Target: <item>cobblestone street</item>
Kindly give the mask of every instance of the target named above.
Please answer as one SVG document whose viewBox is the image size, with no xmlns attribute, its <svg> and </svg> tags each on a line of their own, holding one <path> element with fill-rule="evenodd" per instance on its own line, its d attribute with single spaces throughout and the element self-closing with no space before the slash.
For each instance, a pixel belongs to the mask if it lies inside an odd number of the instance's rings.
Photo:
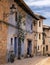
<svg viewBox="0 0 50 65">
<path fill-rule="evenodd" d="M 50 65 L 50 57 L 38 56 L 37 57 L 33 57 L 33 58 L 26 58 L 27 59 L 15 60 L 15 62 L 14 63 L 7 63 L 7 64 L 4 64 L 4 65 Z M 3 64 L 2 65 L 3 65 Z"/>
</svg>

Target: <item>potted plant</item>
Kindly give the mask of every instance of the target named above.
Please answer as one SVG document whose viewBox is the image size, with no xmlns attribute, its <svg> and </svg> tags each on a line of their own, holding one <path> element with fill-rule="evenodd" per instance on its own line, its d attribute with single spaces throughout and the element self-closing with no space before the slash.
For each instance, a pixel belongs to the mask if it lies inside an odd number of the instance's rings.
<svg viewBox="0 0 50 65">
<path fill-rule="evenodd" d="M 13 51 L 11 51 L 10 54 L 10 62 L 13 63 L 14 62 L 15 56 Z"/>
</svg>

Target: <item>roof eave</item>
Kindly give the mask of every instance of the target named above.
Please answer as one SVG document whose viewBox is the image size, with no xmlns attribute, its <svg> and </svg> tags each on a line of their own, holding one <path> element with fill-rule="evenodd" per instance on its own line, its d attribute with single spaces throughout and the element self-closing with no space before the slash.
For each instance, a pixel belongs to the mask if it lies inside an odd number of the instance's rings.
<svg viewBox="0 0 50 65">
<path fill-rule="evenodd" d="M 38 16 L 42 19 L 48 19 L 46 17 L 40 15 Z"/>
<path fill-rule="evenodd" d="M 37 20 L 39 20 L 34 14 L 32 11 L 26 4 L 23 0 L 14 0 L 22 9 L 30 15 Z"/>
</svg>

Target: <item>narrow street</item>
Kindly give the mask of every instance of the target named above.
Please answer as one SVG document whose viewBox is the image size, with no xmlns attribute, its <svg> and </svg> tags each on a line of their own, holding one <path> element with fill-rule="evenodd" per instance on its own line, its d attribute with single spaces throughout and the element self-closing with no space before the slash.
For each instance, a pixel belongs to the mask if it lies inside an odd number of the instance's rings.
<svg viewBox="0 0 50 65">
<path fill-rule="evenodd" d="M 37 65 L 50 65 L 50 57 L 46 58 L 36 64 Z"/>
<path fill-rule="evenodd" d="M 50 65 L 50 57 L 38 56 L 37 57 L 29 58 L 19 60 L 15 60 L 15 62 L 13 63 L 8 63 L 3 65 Z"/>
</svg>

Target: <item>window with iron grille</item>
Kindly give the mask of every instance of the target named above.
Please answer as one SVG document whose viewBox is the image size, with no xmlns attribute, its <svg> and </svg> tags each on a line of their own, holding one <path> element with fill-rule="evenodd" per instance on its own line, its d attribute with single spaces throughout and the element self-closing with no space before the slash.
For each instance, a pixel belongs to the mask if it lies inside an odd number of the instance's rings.
<svg viewBox="0 0 50 65">
<path fill-rule="evenodd" d="M 11 38 L 11 45 L 13 45 L 13 38 Z"/>
</svg>

